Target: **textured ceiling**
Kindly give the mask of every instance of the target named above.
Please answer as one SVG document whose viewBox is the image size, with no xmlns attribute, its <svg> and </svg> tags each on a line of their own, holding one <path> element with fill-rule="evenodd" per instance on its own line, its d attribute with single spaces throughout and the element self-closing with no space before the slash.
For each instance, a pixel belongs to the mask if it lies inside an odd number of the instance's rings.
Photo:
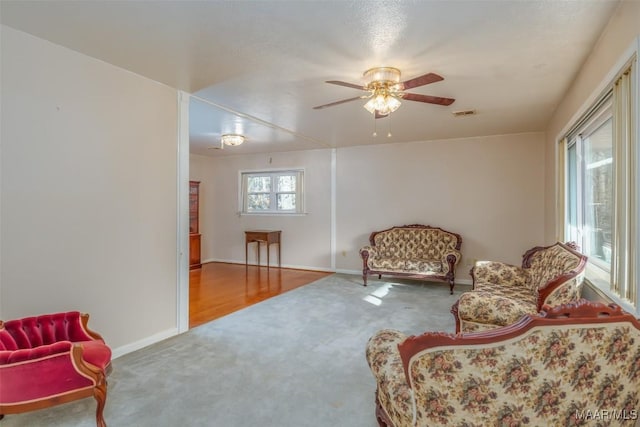
<svg viewBox="0 0 640 427">
<path fill-rule="evenodd" d="M 190 118 L 192 152 L 213 156 L 502 134 L 544 130 L 551 115 L 617 6 L 618 1 L 569 1 L 551 0 L 529 1 L 268 1 L 1 1 L 0 18 L 2 23 L 193 94 Z M 311 107 L 362 94 L 359 90 L 326 84 L 325 80 L 339 80 L 361 84 L 363 71 L 376 66 L 392 66 L 402 69 L 402 81 L 429 72 L 441 74 L 445 80 L 410 90 L 415 93 L 456 98 L 456 102 L 447 107 L 407 101 L 389 118 L 375 120 L 363 107 L 362 99 L 317 111 Z M 248 141 L 240 146 L 214 150 L 222 133 L 244 133 Z M 476 109 L 477 115 L 454 118 L 452 111 Z M 378 137 L 371 136 L 376 126 Z"/>
</svg>

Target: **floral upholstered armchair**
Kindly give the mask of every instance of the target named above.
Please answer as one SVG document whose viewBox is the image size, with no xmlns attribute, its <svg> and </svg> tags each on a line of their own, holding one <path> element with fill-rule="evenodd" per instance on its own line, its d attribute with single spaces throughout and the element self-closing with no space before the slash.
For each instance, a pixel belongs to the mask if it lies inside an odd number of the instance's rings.
<svg viewBox="0 0 640 427">
<path fill-rule="evenodd" d="M 110 370 L 111 351 L 100 335 L 87 328 L 89 316 L 76 311 L 31 317 L 4 322 L 0 321 L 0 419 L 6 414 L 15 414 L 43 408 L 93 396 L 97 400 L 96 421 L 98 427 L 106 427 L 103 414 L 107 393 L 106 377 Z"/>
<path fill-rule="evenodd" d="M 522 267 L 515 266 L 495 261 L 478 261 L 471 271 L 473 286 L 472 291 L 463 293 L 450 310 L 456 319 L 456 332 L 466 332 L 490 329 L 512 324 L 526 314 L 533 314 L 539 312 L 544 304 L 552 306 L 574 301 L 580 298 L 587 258 L 568 245 L 559 242 L 549 247 L 536 247 L 526 252 L 523 256 Z"/>
<path fill-rule="evenodd" d="M 408 337 L 396 330 L 381 330 L 371 337 L 366 348 L 366 357 L 377 384 L 376 397 L 376 415 L 380 426 L 396 427 L 413 426 L 463 426 L 470 427 L 531 425 L 548 427 L 581 425 L 632 426 L 640 414 L 640 321 L 617 306 L 580 300 L 573 303 L 544 309 L 540 314 L 527 315 L 513 325 L 486 331 L 462 334 L 430 333 Z M 594 418 L 594 411 L 607 411 L 607 418 Z"/>
<path fill-rule="evenodd" d="M 377 274 L 380 279 L 382 275 L 392 275 L 404 277 L 443 281 L 449 283 L 451 295 L 453 292 L 455 273 L 455 269 L 461 257 L 460 248 L 463 240 L 460 235 L 439 228 L 417 224 L 412 225 L 398 226 L 385 230 L 371 233 L 369 240 L 371 244 L 364 247 L 359 251 L 363 261 L 363 282 L 367 286 L 367 278 L 369 274 Z"/>
</svg>

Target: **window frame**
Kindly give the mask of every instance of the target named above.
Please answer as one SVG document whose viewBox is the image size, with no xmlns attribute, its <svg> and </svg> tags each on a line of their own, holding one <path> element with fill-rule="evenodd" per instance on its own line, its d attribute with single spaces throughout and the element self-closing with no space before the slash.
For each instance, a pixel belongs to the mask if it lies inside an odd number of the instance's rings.
<svg viewBox="0 0 640 427">
<path fill-rule="evenodd" d="M 566 182 L 565 187 L 566 206 L 564 222 L 565 232 L 564 240 L 574 241 L 583 249 L 587 246 L 587 242 L 590 238 L 586 229 L 586 190 L 585 174 L 588 167 L 586 161 L 585 140 L 596 132 L 609 120 L 613 121 L 612 93 L 608 91 L 590 112 L 590 116 L 583 122 L 578 124 L 575 130 L 568 135 L 565 157 Z M 610 274 L 611 266 L 599 259 L 592 257 L 586 253 L 591 270 L 602 280 L 604 276 Z M 579 225 L 575 231 L 571 228 L 572 223 L 569 217 L 570 209 L 572 205 L 570 183 L 572 182 L 570 173 L 574 168 L 576 173 L 575 177 L 576 191 L 575 210 L 576 222 Z M 571 157 L 568 151 L 575 147 L 575 154 L 576 162 L 574 166 L 569 164 Z"/>
<path fill-rule="evenodd" d="M 275 169 L 245 170 L 239 171 L 239 183 L 238 210 L 240 215 L 279 216 L 304 215 L 305 198 L 304 185 L 304 178 L 305 172 L 304 168 L 288 168 L 284 169 Z M 248 196 L 255 193 L 248 192 L 248 182 L 251 177 L 269 177 L 271 180 L 271 187 L 269 192 L 264 192 L 261 194 L 269 194 L 269 197 L 271 209 L 260 211 L 253 211 L 248 209 Z M 280 191 L 277 187 L 277 178 L 280 176 L 289 176 L 296 175 L 296 187 L 294 191 Z M 277 203 L 278 195 L 283 194 L 295 194 L 296 205 L 295 209 L 277 209 Z"/>
<path fill-rule="evenodd" d="M 640 233 L 634 232 L 640 225 L 640 184 L 640 127 L 638 114 L 640 103 L 638 88 L 640 81 L 640 68 L 638 64 L 640 49 L 640 35 L 631 44 L 591 95 L 558 135 L 558 150 L 556 160 L 556 192 L 558 204 L 556 229 L 560 239 L 570 237 L 567 217 L 569 205 L 568 172 L 567 162 L 569 155 L 567 138 L 598 103 L 607 91 L 611 90 L 622 74 L 630 67 L 632 71 L 628 103 L 630 114 L 629 137 L 631 152 L 628 160 L 630 167 L 630 177 L 625 181 L 630 188 L 623 203 L 614 199 L 614 209 L 617 215 L 623 205 L 626 213 L 624 219 L 627 231 L 631 230 L 633 235 L 628 237 L 625 249 L 618 249 L 616 243 L 612 242 L 613 249 L 626 250 L 627 273 L 632 272 L 624 289 L 616 289 L 613 281 L 614 271 L 619 272 L 615 264 L 619 263 L 617 254 L 612 253 L 611 273 L 606 272 L 591 262 L 587 264 L 585 280 L 593 289 L 596 294 L 617 304 L 627 311 L 640 317 L 640 284 L 638 266 L 640 262 Z M 616 157 L 614 151 L 614 181 L 616 178 Z M 615 228 L 620 220 L 616 217 L 612 221 Z M 614 148 L 620 142 L 614 137 Z M 614 117 L 614 129 L 616 124 Z"/>
</svg>

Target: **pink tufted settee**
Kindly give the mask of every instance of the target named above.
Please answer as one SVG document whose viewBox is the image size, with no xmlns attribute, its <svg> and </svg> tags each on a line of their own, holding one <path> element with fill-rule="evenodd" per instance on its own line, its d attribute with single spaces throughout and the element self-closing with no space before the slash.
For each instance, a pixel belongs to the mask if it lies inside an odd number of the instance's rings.
<svg viewBox="0 0 640 427">
<path fill-rule="evenodd" d="M 360 254 L 363 261 L 363 282 L 367 286 L 367 278 L 368 274 L 387 275 L 443 281 L 448 282 L 450 287 L 450 293 L 453 294 L 455 275 L 455 269 L 461 257 L 460 248 L 463 240 L 460 235 L 435 227 L 417 224 L 393 227 L 389 229 L 371 233 L 369 240 L 371 244 L 360 249 Z"/>
<path fill-rule="evenodd" d="M 110 370 L 111 351 L 100 335 L 88 329 L 87 324 L 89 315 L 74 311 L 0 322 L 0 419 L 6 414 L 14 414 L 56 405 L 91 396 L 97 400 L 96 421 L 98 427 L 106 427 L 103 414 L 107 393 L 106 376 Z"/>
<path fill-rule="evenodd" d="M 545 307 L 540 314 L 526 315 L 513 325 L 480 332 L 453 334 L 430 332 L 417 336 L 407 336 L 396 330 L 381 330 L 371 337 L 366 348 L 366 357 L 376 381 L 376 415 L 380 425 L 389 427 L 422 426 L 426 427 L 445 426 L 483 427 L 488 426 L 534 426 L 557 427 L 585 425 L 604 426 L 633 426 L 640 417 L 640 322 L 632 315 L 623 311 L 617 306 L 580 300 L 575 302 L 554 307 Z"/>
</svg>

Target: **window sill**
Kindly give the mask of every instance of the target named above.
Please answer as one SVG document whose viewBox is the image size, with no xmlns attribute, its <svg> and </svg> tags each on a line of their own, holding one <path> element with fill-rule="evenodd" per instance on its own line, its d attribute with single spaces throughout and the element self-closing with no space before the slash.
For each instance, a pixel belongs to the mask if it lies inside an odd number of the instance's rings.
<svg viewBox="0 0 640 427">
<path fill-rule="evenodd" d="M 262 213 L 254 212 L 249 213 L 241 212 L 237 215 L 242 216 L 269 216 L 278 217 L 305 216 L 309 214 L 308 212 L 298 213 L 284 213 L 266 212 Z"/>
<path fill-rule="evenodd" d="M 604 300 L 617 304 L 624 310 L 638 317 L 640 316 L 640 309 L 634 307 L 630 301 L 621 298 L 610 291 L 608 282 L 603 282 L 602 280 L 585 277 L 585 285 L 589 286 L 598 296 Z"/>
</svg>

